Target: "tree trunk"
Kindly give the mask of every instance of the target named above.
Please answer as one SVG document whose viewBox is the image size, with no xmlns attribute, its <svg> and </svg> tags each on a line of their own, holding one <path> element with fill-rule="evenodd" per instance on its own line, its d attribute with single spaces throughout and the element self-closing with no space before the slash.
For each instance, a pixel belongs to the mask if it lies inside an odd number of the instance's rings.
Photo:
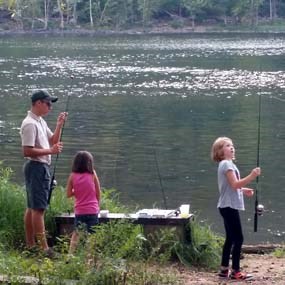
<svg viewBox="0 0 285 285">
<path fill-rule="evenodd" d="M 256 0 L 251 0 L 251 9 L 250 7 L 251 11 L 250 10 L 251 17 L 250 17 L 251 19 L 251 26 L 257 26 L 258 24 L 258 3 L 257 5 Z"/>
<path fill-rule="evenodd" d="M 195 16 L 196 15 L 192 14 L 191 18 L 192 26 L 193 31 L 195 28 Z"/>
<path fill-rule="evenodd" d="M 57 0 L 58 7 L 60 15 L 60 29 L 64 29 L 64 17 L 61 5 L 61 0 Z"/>
<path fill-rule="evenodd" d="M 48 26 L 48 16 L 49 4 L 49 0 L 44 0 L 44 29 L 47 30 Z"/>
<path fill-rule="evenodd" d="M 255 25 L 257 26 L 259 23 L 259 6 L 257 3 L 255 6 L 255 11 L 254 9 L 255 13 Z"/>
<path fill-rule="evenodd" d="M 179 2 L 179 8 L 178 9 L 179 13 L 179 17 L 182 17 L 182 5 L 181 0 Z"/>
<path fill-rule="evenodd" d="M 75 25 L 77 25 L 77 1 L 74 1 L 73 10 L 73 20 Z"/>
<path fill-rule="evenodd" d="M 109 0 L 107 0 L 104 6 L 103 11 L 102 11 L 100 16 L 99 23 L 100 25 L 102 23 L 105 16 L 105 12 L 107 8 L 107 7 L 109 4 Z"/>
<path fill-rule="evenodd" d="M 149 0 L 144 0 L 143 5 L 143 28 L 144 30 L 147 24 L 148 24 L 149 12 Z"/>
<path fill-rule="evenodd" d="M 22 29 L 24 28 L 23 26 L 22 15 L 21 4 L 19 2 L 21 1 L 17 0 L 16 0 L 15 7 L 15 18 L 16 22 L 20 24 L 20 29 L 24 30 Z"/>
<path fill-rule="evenodd" d="M 269 18 L 270 16 L 270 21 L 272 21 L 273 17 L 273 16 L 272 12 L 273 14 L 272 6 L 272 0 L 269 0 L 269 15 L 270 13 Z"/>
<path fill-rule="evenodd" d="M 90 27 L 93 28 L 94 28 L 94 25 L 92 11 L 92 0 L 89 0 L 89 9 L 90 23 Z"/>
<path fill-rule="evenodd" d="M 278 17 L 277 12 L 277 0 L 271 0 L 272 2 L 272 15 L 273 19 L 276 19 Z"/>
</svg>

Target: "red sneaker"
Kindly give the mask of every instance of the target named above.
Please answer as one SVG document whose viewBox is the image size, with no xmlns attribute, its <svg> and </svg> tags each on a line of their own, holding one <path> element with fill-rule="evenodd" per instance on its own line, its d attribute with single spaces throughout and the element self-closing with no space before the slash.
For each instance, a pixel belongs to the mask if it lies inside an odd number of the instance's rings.
<svg viewBox="0 0 285 285">
<path fill-rule="evenodd" d="M 230 276 L 231 279 L 238 280 L 248 280 L 253 279 L 253 276 L 250 274 L 248 274 L 244 272 L 239 271 L 235 272 L 233 271 Z"/>
</svg>

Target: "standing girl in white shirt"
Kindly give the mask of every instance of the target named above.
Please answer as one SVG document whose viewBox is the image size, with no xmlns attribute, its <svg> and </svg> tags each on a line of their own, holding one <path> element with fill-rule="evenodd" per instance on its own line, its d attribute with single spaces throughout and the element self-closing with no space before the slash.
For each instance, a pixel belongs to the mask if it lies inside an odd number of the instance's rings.
<svg viewBox="0 0 285 285">
<path fill-rule="evenodd" d="M 262 173 L 259 167 L 254 168 L 247 177 L 241 178 L 238 168 L 234 163 L 235 157 L 235 149 L 232 140 L 227 137 L 218 137 L 212 145 L 211 156 L 212 160 L 219 163 L 218 168 L 218 186 L 220 195 L 217 207 L 222 217 L 223 217 L 226 236 L 223 248 L 221 266 L 219 276 L 223 278 L 229 278 L 239 280 L 243 280 L 252 278 L 252 276 L 240 271 L 240 259 L 241 249 L 243 242 L 243 235 L 239 212 L 240 210 L 244 210 L 244 195 L 249 197 L 253 196 L 254 191 L 250 188 L 246 188 L 244 187 Z M 232 252 L 232 272 L 230 273 L 229 267 L 230 255 Z"/>
</svg>

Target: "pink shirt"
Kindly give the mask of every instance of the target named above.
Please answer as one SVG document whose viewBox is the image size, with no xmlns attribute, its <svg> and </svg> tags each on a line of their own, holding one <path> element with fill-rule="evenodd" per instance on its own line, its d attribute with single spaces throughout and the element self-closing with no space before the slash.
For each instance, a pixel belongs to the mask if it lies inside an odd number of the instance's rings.
<svg viewBox="0 0 285 285">
<path fill-rule="evenodd" d="M 72 179 L 75 202 L 74 211 L 76 215 L 94 214 L 98 214 L 100 210 L 99 207 L 98 199 L 97 198 L 94 180 L 94 175 L 89 173 L 72 173 Z"/>
</svg>

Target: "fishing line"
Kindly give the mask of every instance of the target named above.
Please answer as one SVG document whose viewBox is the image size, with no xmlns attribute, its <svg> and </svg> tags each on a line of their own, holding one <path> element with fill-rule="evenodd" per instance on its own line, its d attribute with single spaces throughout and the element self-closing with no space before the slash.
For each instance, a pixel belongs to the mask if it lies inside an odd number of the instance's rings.
<svg viewBox="0 0 285 285">
<path fill-rule="evenodd" d="M 59 153 L 57 153 L 54 165 L 52 177 L 50 183 L 50 188 L 48 200 L 48 204 L 49 206 L 50 202 L 53 190 L 57 184 L 55 177 L 56 169 L 59 156 Z M 64 113 L 65 111 L 67 114 L 69 105 L 70 100 L 72 84 L 71 83 L 70 91 L 67 97 L 65 108 L 65 109 Z M 60 136 L 59 141 L 62 141 L 63 133 L 64 133 L 65 121 L 64 121 L 61 129 L 61 133 Z M 70 77 L 73 82 L 74 77 L 72 74 Z"/>
<path fill-rule="evenodd" d="M 156 168 L 159 179 L 160 187 L 163 199 L 165 209 L 168 209 L 167 204 L 167 200 L 165 194 L 164 188 L 163 187 L 162 180 L 159 168 L 159 166 L 156 153 L 156 149 L 153 147 L 154 156 L 155 160 Z"/>
</svg>

